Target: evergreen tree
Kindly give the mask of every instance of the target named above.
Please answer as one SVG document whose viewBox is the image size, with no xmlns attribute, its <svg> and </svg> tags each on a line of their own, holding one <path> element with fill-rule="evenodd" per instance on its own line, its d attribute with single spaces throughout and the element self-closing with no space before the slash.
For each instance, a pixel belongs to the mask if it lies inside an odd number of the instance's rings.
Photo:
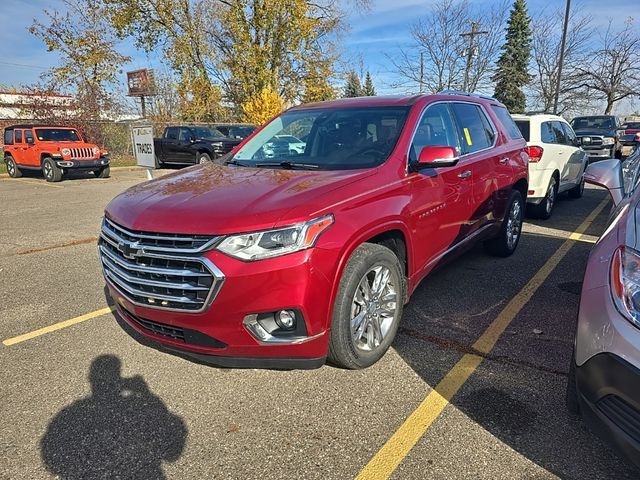
<svg viewBox="0 0 640 480">
<path fill-rule="evenodd" d="M 502 48 L 502 52 L 497 64 L 497 68 L 493 79 L 496 83 L 495 98 L 502 102 L 512 113 L 521 113 L 525 111 L 526 100 L 522 89 L 531 79 L 528 69 L 531 50 L 531 40 L 532 34 L 530 26 L 530 19 L 527 12 L 526 0 L 515 0 L 508 23 L 505 43 Z"/>
<path fill-rule="evenodd" d="M 363 95 L 363 91 L 360 80 L 358 76 L 355 71 L 352 70 L 347 73 L 346 82 L 344 89 L 343 97 L 346 98 L 354 97 L 358 97 Z"/>
<path fill-rule="evenodd" d="M 376 94 L 375 88 L 373 84 L 372 78 L 369 72 L 367 72 L 364 84 L 362 88 L 362 95 L 365 96 L 375 96 Z"/>
</svg>

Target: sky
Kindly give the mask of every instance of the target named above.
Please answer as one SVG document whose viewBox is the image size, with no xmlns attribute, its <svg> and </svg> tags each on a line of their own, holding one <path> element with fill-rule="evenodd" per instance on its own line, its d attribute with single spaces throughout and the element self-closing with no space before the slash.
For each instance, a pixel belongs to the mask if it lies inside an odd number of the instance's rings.
<svg viewBox="0 0 640 480">
<path fill-rule="evenodd" d="M 372 74 L 378 93 L 393 93 L 392 69 L 388 56 L 411 45 L 410 28 L 418 18 L 425 15 L 434 0 L 372 0 L 370 10 L 366 12 L 349 12 L 349 30 L 345 32 L 341 45 L 344 65 L 362 65 Z M 43 9 L 55 10 L 63 7 L 61 0 L 2 0 L 3 7 L 0 11 L 0 22 L 4 27 L 0 31 L 0 85 L 13 87 L 36 82 L 42 73 L 59 62 L 56 52 L 47 52 L 43 42 L 27 31 L 34 18 L 43 19 Z M 612 16 L 622 19 L 628 15 L 629 0 L 573 0 L 572 7 L 589 13 L 596 27 L 604 27 Z M 132 57 L 131 63 L 125 66 L 124 71 L 147 67 L 162 68 L 157 60 L 135 49 L 131 42 L 127 41 L 120 45 L 121 52 Z M 530 12 L 564 7 L 565 0 L 528 0 L 528 7 Z M 493 0 L 470 0 L 474 4 L 489 5 Z"/>
</svg>

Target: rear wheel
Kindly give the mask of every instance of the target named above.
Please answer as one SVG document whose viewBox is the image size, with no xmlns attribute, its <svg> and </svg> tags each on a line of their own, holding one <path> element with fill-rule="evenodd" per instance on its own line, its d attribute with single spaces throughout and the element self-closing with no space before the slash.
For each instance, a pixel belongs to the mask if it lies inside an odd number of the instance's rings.
<svg viewBox="0 0 640 480">
<path fill-rule="evenodd" d="M 557 198 L 558 188 L 557 180 L 555 176 L 552 176 L 549 182 L 548 188 L 545 196 L 539 204 L 530 206 L 531 212 L 535 218 L 546 219 L 550 218 L 554 206 Z"/>
<path fill-rule="evenodd" d="M 105 166 L 107 167 L 103 167 L 98 170 L 94 171 L 94 175 L 98 178 L 109 178 L 110 174 L 110 166 Z"/>
<path fill-rule="evenodd" d="M 383 356 L 393 341 L 402 315 L 406 284 L 400 263 L 396 255 L 390 250 L 382 245 L 365 243 L 356 249 L 349 260 L 344 270 L 336 298 L 331 326 L 328 359 L 334 365 L 350 369 L 361 369 L 372 365 Z"/>
<path fill-rule="evenodd" d="M 204 164 L 210 162 L 211 160 L 210 156 L 206 153 L 201 153 L 198 155 L 197 162 L 199 164 Z"/>
<path fill-rule="evenodd" d="M 6 155 L 5 160 L 7 171 L 8 173 L 11 178 L 18 178 L 22 176 L 22 172 L 21 171 L 17 166 L 14 160 L 11 156 L 7 156 Z"/>
<path fill-rule="evenodd" d="M 47 157 L 43 160 L 42 167 L 43 176 L 47 182 L 58 182 L 62 180 L 63 173 L 61 169 L 56 165 L 52 159 Z"/>
<path fill-rule="evenodd" d="M 513 190 L 509 201 L 506 215 L 504 219 L 498 235 L 494 238 L 485 242 L 484 246 L 489 253 L 496 256 L 505 257 L 509 256 L 514 253 L 519 242 L 521 234 L 524 206 L 522 194 L 517 190 Z"/>
</svg>

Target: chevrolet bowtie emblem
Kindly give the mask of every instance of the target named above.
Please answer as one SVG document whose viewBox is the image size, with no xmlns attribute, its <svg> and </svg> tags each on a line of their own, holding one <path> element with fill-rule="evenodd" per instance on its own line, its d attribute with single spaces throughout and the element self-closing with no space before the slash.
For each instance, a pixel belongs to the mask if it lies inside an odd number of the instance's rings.
<svg viewBox="0 0 640 480">
<path fill-rule="evenodd" d="M 141 249 L 138 247 L 137 243 L 127 243 L 121 241 L 118 245 L 118 250 L 122 253 L 125 258 L 130 259 L 134 259 L 141 253 Z"/>
</svg>

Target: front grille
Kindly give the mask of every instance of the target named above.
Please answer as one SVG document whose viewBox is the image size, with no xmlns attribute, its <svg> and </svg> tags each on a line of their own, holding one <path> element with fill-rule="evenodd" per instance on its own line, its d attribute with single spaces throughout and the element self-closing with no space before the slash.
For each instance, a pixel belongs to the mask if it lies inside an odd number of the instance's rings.
<svg viewBox="0 0 640 480">
<path fill-rule="evenodd" d="M 603 137 L 601 136 L 596 136 L 586 135 L 582 137 L 581 136 L 582 144 L 585 147 L 593 146 L 594 147 L 599 147 L 603 145 Z M 589 138 L 590 140 L 589 141 L 585 143 L 585 138 Z"/>
<path fill-rule="evenodd" d="M 597 405 L 600 410 L 617 426 L 636 442 L 640 443 L 640 412 L 616 395 L 607 395 L 600 400 Z"/>
<path fill-rule="evenodd" d="M 128 299 L 136 304 L 154 308 L 195 312 L 205 310 L 221 287 L 223 280 L 223 274 L 207 259 L 194 255 L 212 245 L 216 238 L 209 236 L 183 236 L 171 234 L 157 234 L 145 232 L 135 232 L 124 228 L 105 218 L 99 242 L 99 249 L 105 278 Z"/>
<path fill-rule="evenodd" d="M 184 330 L 182 328 L 156 322 L 135 316 L 130 316 L 140 327 L 154 334 L 175 340 L 185 342 Z"/>
<path fill-rule="evenodd" d="M 93 153 L 91 148 L 71 148 L 71 157 L 74 158 L 80 159 L 81 158 L 95 158 L 95 155 Z"/>
<path fill-rule="evenodd" d="M 218 157 L 222 156 L 230 152 L 236 145 L 232 143 L 221 143 L 219 144 L 214 144 L 213 149 L 215 156 Z"/>
</svg>

